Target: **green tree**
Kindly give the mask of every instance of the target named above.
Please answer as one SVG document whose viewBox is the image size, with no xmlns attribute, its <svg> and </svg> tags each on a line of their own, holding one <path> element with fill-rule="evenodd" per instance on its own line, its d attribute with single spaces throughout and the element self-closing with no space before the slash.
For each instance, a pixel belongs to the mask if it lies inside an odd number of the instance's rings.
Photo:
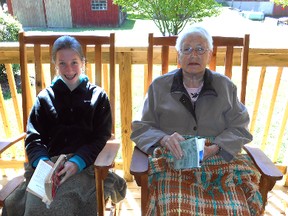
<svg viewBox="0 0 288 216">
<path fill-rule="evenodd" d="M 114 4 L 116 4 L 120 6 L 128 13 L 141 15 L 146 18 L 153 20 L 163 36 L 168 35 L 175 35 L 179 34 L 188 23 L 192 24 L 193 23 L 201 21 L 205 17 L 209 17 L 214 16 L 219 14 L 219 9 L 220 5 L 214 0 L 113 0 Z"/>
<path fill-rule="evenodd" d="M 0 12 L 0 42 L 7 41 L 18 41 L 18 32 L 23 29 L 21 24 L 16 18 L 12 16 L 8 13 L 4 12 Z"/>
<path fill-rule="evenodd" d="M 18 33 L 21 29 L 22 31 L 22 26 L 20 22 L 14 17 L 9 14 L 8 12 L 4 12 L 0 11 L 0 42 L 7 42 L 18 41 Z M 5 70 L 4 64 L 0 64 L 0 80 L 3 75 L 3 74 Z M 18 72 L 20 67 L 19 64 L 13 64 L 12 67 L 13 67 L 13 71 L 14 73 Z"/>
<path fill-rule="evenodd" d="M 275 3 L 284 7 L 288 6 L 288 0 L 274 0 Z"/>
</svg>

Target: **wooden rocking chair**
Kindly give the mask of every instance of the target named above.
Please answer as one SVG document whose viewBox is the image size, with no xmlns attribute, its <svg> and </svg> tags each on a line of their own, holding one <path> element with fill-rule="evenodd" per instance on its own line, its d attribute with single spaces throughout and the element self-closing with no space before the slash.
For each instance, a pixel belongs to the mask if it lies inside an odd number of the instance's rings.
<svg viewBox="0 0 288 216">
<path fill-rule="evenodd" d="M 52 81 L 46 81 L 46 76 L 44 72 L 44 64 L 50 64 L 50 80 L 52 80 L 54 76 L 54 69 L 51 60 L 51 52 L 54 41 L 63 34 L 40 34 L 36 35 L 19 32 L 20 54 L 21 77 L 22 85 L 22 96 L 23 118 L 23 125 L 25 126 L 36 95 Z M 68 34 L 75 37 L 81 44 L 85 55 L 88 62 L 87 66 L 88 70 L 87 74 L 91 82 L 96 79 L 97 85 L 102 86 L 103 75 L 109 78 L 110 81 L 109 86 L 104 86 L 104 88 L 109 89 L 109 97 L 112 110 L 113 135 L 115 131 L 115 34 L 111 32 L 110 36 L 100 36 L 77 34 Z M 106 208 L 106 203 L 104 199 L 104 180 L 106 177 L 110 168 L 114 167 L 114 160 L 120 147 L 120 142 L 113 137 L 112 136 L 98 156 L 94 164 L 97 194 L 98 214 L 99 216 L 103 216 L 106 210 L 110 210 L 110 215 L 116 215 L 115 205 L 110 208 Z M 0 207 L 2 207 L 7 196 L 24 180 L 24 176 L 18 176 L 7 183 L 0 191 Z M 34 63 L 35 67 L 35 84 L 36 90 L 34 94 L 31 88 L 29 72 L 28 68 L 30 63 Z M 10 140 L 0 142 L 0 153 L 12 145 L 20 139 L 25 138 L 25 133 L 17 138 Z M 92 64 L 95 64 L 95 77 L 92 73 Z M 107 74 L 107 70 L 103 72 L 102 68 L 109 68 L 109 74 Z M 94 54 L 88 55 L 88 50 Z M 42 54 L 44 53 L 48 53 L 48 55 Z"/>
<path fill-rule="evenodd" d="M 216 67 L 216 60 L 219 59 L 217 49 L 225 49 L 224 59 L 225 75 L 231 78 L 232 74 L 233 58 L 234 60 L 233 54 L 235 54 L 234 47 L 240 47 L 242 48 L 240 64 L 242 73 L 241 94 L 241 102 L 245 104 L 246 89 L 247 81 L 248 65 L 249 43 L 249 35 L 245 35 L 243 38 L 239 37 L 213 37 L 213 46 L 214 46 L 212 58 L 209 67 L 210 69 L 215 71 Z M 267 201 L 267 194 L 273 187 L 277 181 L 282 179 L 283 175 L 272 162 L 260 149 L 247 144 L 243 147 L 255 164 L 255 165 L 261 174 L 259 188 L 263 201 L 263 212 Z M 148 155 L 143 152 L 135 145 L 130 168 L 130 173 L 133 175 L 138 186 L 141 186 L 141 209 L 142 215 L 145 215 L 145 208 L 149 201 L 148 200 Z M 175 47 L 177 37 L 174 36 L 170 37 L 153 37 L 153 34 L 149 34 L 148 58 L 148 75 L 145 92 L 146 92 L 152 80 L 153 52 L 153 46 L 161 46 L 162 74 L 164 74 L 168 71 L 169 57 L 169 47 Z M 175 57 L 175 65 L 177 65 L 177 61 Z"/>
</svg>

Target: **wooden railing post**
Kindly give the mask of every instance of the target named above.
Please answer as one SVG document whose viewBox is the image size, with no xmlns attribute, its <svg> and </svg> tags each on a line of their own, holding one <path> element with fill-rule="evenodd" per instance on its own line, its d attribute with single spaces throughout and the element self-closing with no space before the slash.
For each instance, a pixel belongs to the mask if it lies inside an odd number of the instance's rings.
<svg viewBox="0 0 288 216">
<path fill-rule="evenodd" d="M 2 91 L 2 88 L 0 84 L 0 112 L 4 127 L 4 131 L 6 135 L 6 137 L 10 137 L 11 135 L 11 130 L 9 126 L 8 116 L 7 109 L 5 105 L 4 98 Z"/>
<path fill-rule="evenodd" d="M 11 99 L 12 97 L 15 113 L 18 126 L 19 132 L 23 132 L 22 117 L 22 116 L 17 97 L 17 90 L 15 81 L 13 73 L 12 65 L 10 64 L 5 64 L 6 72 L 8 81 L 11 94 Z"/>
<path fill-rule="evenodd" d="M 122 147 L 123 169 L 124 173 L 124 177 L 126 181 L 133 181 L 133 177 L 130 173 L 130 164 L 132 156 L 133 147 L 130 138 L 131 131 L 132 113 L 132 77 L 131 72 L 132 74 L 131 65 L 132 57 L 131 53 L 121 53 L 119 63 L 119 75 L 120 97 L 120 103 L 121 117 Z"/>
</svg>

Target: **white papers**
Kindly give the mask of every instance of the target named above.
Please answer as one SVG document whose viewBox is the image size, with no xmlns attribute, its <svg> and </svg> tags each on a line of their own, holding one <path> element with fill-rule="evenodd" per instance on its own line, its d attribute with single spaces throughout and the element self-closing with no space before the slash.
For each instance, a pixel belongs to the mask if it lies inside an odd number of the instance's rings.
<svg viewBox="0 0 288 216">
<path fill-rule="evenodd" d="M 47 175 L 48 175 L 52 168 L 51 166 L 42 160 L 40 160 L 29 183 L 26 190 L 32 193 L 42 199 L 44 197 L 45 193 L 45 179 Z"/>
</svg>

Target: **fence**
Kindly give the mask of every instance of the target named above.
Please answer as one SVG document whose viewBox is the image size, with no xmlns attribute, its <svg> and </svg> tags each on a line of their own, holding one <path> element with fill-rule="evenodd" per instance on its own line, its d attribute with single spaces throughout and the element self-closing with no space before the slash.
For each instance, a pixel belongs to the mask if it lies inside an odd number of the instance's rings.
<svg viewBox="0 0 288 216">
<path fill-rule="evenodd" d="M 288 152 L 288 130 L 287 126 L 288 110 L 288 96 L 287 92 L 288 76 L 288 49 L 258 49 L 250 48 L 249 53 L 249 66 L 246 105 L 249 111 L 251 119 L 250 130 L 254 137 L 253 144 L 259 147 L 270 157 L 272 161 L 280 165 L 279 167 L 286 169 L 288 162 L 285 156 Z M 130 139 L 131 127 L 131 122 L 138 111 L 144 99 L 144 75 L 147 68 L 146 65 L 147 47 L 116 47 L 116 62 L 117 66 L 116 79 L 116 110 L 116 137 L 121 138 L 122 142 L 122 152 L 121 161 L 116 165 L 124 169 L 124 177 L 128 180 L 132 178 L 129 172 L 133 144 Z M 11 64 L 19 64 L 19 47 L 18 43 L 0 43 L 0 63 L 5 64 L 9 86 L 11 93 L 11 99 L 4 100 L 3 96 L 3 90 L 0 94 L 0 110 L 1 114 L 0 121 L 0 138 L 9 137 L 24 130 L 21 124 L 21 95 L 18 94 L 12 74 Z M 13 149 L 7 150 L 6 156 L 10 162 L 14 160 L 23 162 L 24 151 L 22 147 L 23 143 Z M 154 49 L 154 76 L 160 75 L 160 50 Z M 170 63 L 170 69 L 176 67 L 176 51 L 171 51 L 169 63 Z M 221 72 L 221 66 L 224 61 L 224 56 L 225 50 L 219 50 L 222 54 L 217 62 L 217 71 Z M 239 59 L 235 58 L 234 63 L 233 70 L 238 71 Z M 240 81 L 237 74 L 231 78 L 240 87 Z M 108 50 L 103 49 L 103 54 L 104 62 L 107 55 Z M 44 61 L 49 58 L 48 53 L 41 55 Z M 94 51 L 88 49 L 88 62 L 90 53 Z M 33 79 L 33 72 L 31 68 L 31 79 Z M 235 52 L 239 52 L 240 57 L 240 50 L 235 49 Z M 15 166 L 19 166 L 20 162 L 15 164 Z M 33 63 L 32 57 L 29 61 Z"/>
</svg>

